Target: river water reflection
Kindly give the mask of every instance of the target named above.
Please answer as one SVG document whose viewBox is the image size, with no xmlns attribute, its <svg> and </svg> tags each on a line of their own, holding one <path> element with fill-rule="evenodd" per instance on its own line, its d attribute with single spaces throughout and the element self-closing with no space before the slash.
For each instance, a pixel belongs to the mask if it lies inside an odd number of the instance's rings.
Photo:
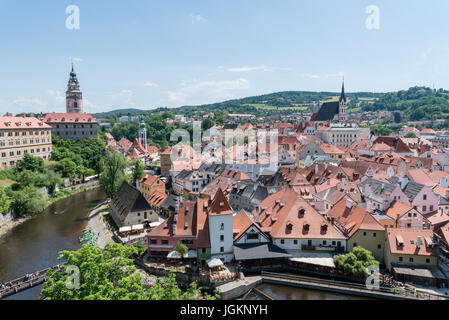
<svg viewBox="0 0 449 320">
<path fill-rule="evenodd" d="M 99 203 L 105 199 L 106 195 L 102 189 L 98 188 L 86 191 L 60 201 L 47 208 L 44 212 L 18 226 L 11 232 L 0 240 L 0 283 L 18 278 L 26 274 L 41 270 L 59 263 L 57 259 L 59 250 L 75 250 L 81 247 L 78 239 L 87 224 L 86 218 L 91 210 Z M 42 285 L 9 297 L 8 299 L 34 300 L 39 297 Z"/>
</svg>

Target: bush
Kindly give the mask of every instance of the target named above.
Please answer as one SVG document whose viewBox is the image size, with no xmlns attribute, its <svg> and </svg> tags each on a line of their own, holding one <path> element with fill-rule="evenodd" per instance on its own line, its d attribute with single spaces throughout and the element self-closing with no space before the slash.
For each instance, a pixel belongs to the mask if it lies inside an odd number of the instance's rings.
<svg viewBox="0 0 449 320">
<path fill-rule="evenodd" d="M 358 246 L 354 248 L 351 252 L 345 255 L 338 255 L 334 257 L 334 261 L 335 265 L 338 270 L 342 270 L 346 273 L 349 273 L 355 276 L 360 277 L 368 277 L 368 272 L 367 267 L 374 265 L 378 268 L 379 266 L 379 262 L 375 260 L 371 252 L 368 250 Z"/>
</svg>

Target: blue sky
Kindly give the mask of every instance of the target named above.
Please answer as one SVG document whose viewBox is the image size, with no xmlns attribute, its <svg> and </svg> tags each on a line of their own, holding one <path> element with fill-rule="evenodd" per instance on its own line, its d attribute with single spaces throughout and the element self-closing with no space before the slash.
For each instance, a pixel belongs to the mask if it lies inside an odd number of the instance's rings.
<svg viewBox="0 0 449 320">
<path fill-rule="evenodd" d="M 75 1 L 55 0 L 36 1 L 14 0 L 0 0 L 0 112 L 63 112 L 65 108 L 65 94 L 71 59 L 75 58 L 75 68 L 85 97 L 85 112 L 98 112 L 127 107 L 147 109 L 163 106 L 193 105 L 287 90 L 339 91 L 343 73 L 347 91 L 393 91 L 419 85 L 449 89 L 449 23 L 447 19 L 449 0 L 413 0 L 315 0 L 222 0 L 136 0 L 130 1 L 80 0 Z M 80 10 L 80 30 L 66 29 L 66 8 L 70 5 L 77 5 Z M 377 5 L 380 11 L 380 28 L 375 30 L 366 29 L 365 22 L 369 15 L 364 11 L 370 5 Z"/>
</svg>

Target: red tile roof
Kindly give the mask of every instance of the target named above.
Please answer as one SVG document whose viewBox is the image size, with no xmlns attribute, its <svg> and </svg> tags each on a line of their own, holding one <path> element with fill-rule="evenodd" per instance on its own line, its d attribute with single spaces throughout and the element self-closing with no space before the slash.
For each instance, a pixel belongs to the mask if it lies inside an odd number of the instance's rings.
<svg viewBox="0 0 449 320">
<path fill-rule="evenodd" d="M 387 235 L 390 252 L 393 254 L 419 255 L 424 256 L 436 256 L 436 249 L 427 247 L 425 239 L 431 239 L 433 236 L 433 231 L 426 229 L 422 230 L 414 229 L 401 229 L 387 228 Z M 418 236 L 420 236 L 422 241 L 422 245 L 418 249 Z M 399 245 L 400 241 L 403 245 Z"/>
<path fill-rule="evenodd" d="M 43 121 L 33 117 L 14 117 L 2 116 L 4 117 L 0 117 L 0 129 L 51 129 L 51 126 L 47 125 Z"/>
<path fill-rule="evenodd" d="M 66 113 L 51 113 L 44 115 L 44 116 L 42 120 L 47 123 L 59 123 L 63 122 L 72 123 L 98 123 L 96 119 L 90 114 L 86 114 Z"/>
<path fill-rule="evenodd" d="M 273 238 L 320 239 L 346 239 L 344 235 L 332 225 L 300 196 L 288 187 L 274 194 L 269 196 L 265 200 L 260 203 L 259 207 L 254 210 L 254 216 L 259 212 L 259 217 L 260 225 L 264 228 L 271 228 L 270 234 Z"/>
<path fill-rule="evenodd" d="M 383 226 L 365 210 L 346 198 L 344 197 L 337 202 L 334 206 L 327 214 L 329 216 L 334 218 L 335 224 L 339 229 L 346 233 L 350 237 L 356 233 L 359 229 L 364 230 L 381 231 L 385 230 Z M 352 206 L 348 209 L 347 202 L 349 202 Z"/>
</svg>

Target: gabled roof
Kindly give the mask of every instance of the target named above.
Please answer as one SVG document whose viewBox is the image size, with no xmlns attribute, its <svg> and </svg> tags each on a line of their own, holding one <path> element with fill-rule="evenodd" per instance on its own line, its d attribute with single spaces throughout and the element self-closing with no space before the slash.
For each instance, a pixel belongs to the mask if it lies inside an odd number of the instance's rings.
<svg viewBox="0 0 449 320">
<path fill-rule="evenodd" d="M 114 196 L 111 201 L 111 205 L 117 209 L 115 210 L 110 210 L 115 222 L 119 225 L 123 223 L 129 213 L 141 211 L 150 210 L 151 206 L 139 190 L 132 186 L 125 180 Z"/>
<path fill-rule="evenodd" d="M 233 210 L 229 203 L 228 199 L 225 196 L 221 188 L 219 188 L 210 206 L 210 208 L 208 214 L 211 215 L 224 215 L 233 214 Z"/>
<path fill-rule="evenodd" d="M 394 219 L 395 221 L 398 217 L 400 218 L 406 214 L 410 211 L 414 209 L 413 208 L 402 203 L 397 201 L 394 201 L 391 205 L 389 209 L 386 211 L 386 215 Z"/>
<path fill-rule="evenodd" d="M 402 189 L 403 191 L 407 196 L 410 200 L 413 200 L 417 195 L 425 186 L 425 185 L 418 183 L 409 181 L 406 185 L 405 188 Z M 388 180 L 391 184 L 397 185 L 399 182 L 399 178 L 396 176 L 392 177 Z"/>
<path fill-rule="evenodd" d="M 339 113 L 339 104 L 338 100 L 333 102 L 324 102 L 320 109 L 316 115 L 314 119 L 314 121 L 330 121 L 334 119 L 335 115 Z"/>
<path fill-rule="evenodd" d="M 359 229 L 363 230 L 378 231 L 383 231 L 384 227 L 374 218 L 365 210 L 344 197 L 334 205 L 334 207 L 326 214 L 329 216 L 334 218 L 335 224 L 339 229 L 346 233 L 350 237 L 356 233 Z M 352 206 L 350 208 L 347 206 L 347 202 L 350 202 Z"/>
<path fill-rule="evenodd" d="M 268 197 L 252 212 L 259 220 L 262 230 L 265 228 L 271 228 L 270 234 L 272 238 L 321 239 L 346 239 L 344 235 L 332 225 L 306 201 L 298 194 L 288 188 L 286 188 Z"/>
<path fill-rule="evenodd" d="M 260 228 L 249 215 L 245 210 L 241 210 L 234 216 L 233 221 L 234 237 L 234 241 L 236 241 L 252 226 L 256 228 L 265 236 L 267 240 L 269 239 Z"/>
</svg>

